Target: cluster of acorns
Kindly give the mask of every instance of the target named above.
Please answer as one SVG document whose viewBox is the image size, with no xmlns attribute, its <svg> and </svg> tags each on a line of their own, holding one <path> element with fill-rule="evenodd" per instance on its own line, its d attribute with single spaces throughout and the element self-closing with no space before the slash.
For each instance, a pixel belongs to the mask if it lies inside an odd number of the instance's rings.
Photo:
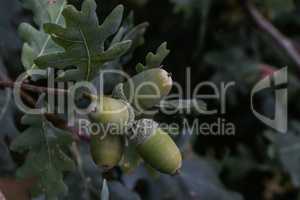
<svg viewBox="0 0 300 200">
<path fill-rule="evenodd" d="M 172 86 L 172 80 L 169 74 L 164 70 L 160 68 L 152 68 L 144 71 L 132 77 L 130 81 L 117 85 L 113 93 L 112 97 L 102 96 L 98 100 L 96 110 L 89 115 L 92 122 L 104 125 L 115 124 L 126 127 L 124 132 L 118 134 L 114 133 L 105 134 L 105 137 L 100 133 L 91 136 L 90 148 L 93 159 L 98 166 L 108 169 L 118 165 L 123 156 L 125 145 L 125 140 L 129 141 L 129 145 L 134 145 L 136 151 L 145 162 L 155 169 L 163 173 L 172 174 L 176 174 L 181 167 L 182 159 L 180 151 L 170 136 L 160 128 L 158 124 L 151 119 L 143 118 L 143 114 L 140 110 L 146 110 L 151 108 L 158 104 L 162 97 L 167 95 L 170 91 Z M 144 98 L 149 95 L 153 95 L 153 98 Z M 148 83 L 141 88 L 140 85 L 146 82 Z M 139 95 L 132 96 L 134 93 Z"/>
</svg>

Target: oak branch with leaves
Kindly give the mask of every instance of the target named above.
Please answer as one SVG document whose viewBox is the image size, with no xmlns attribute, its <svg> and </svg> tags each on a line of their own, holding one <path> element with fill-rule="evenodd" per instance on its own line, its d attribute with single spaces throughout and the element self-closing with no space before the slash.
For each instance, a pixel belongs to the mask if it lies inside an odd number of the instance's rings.
<svg viewBox="0 0 300 200">
<path fill-rule="evenodd" d="M 22 53 L 22 62 L 27 73 L 27 80 L 36 81 L 44 77 L 31 77 L 34 69 L 45 70 L 50 67 L 58 70 L 58 76 L 57 81 L 93 81 L 103 68 L 112 67 L 122 70 L 122 65 L 127 64 L 134 50 L 144 42 L 143 37 L 149 23 L 142 23 L 136 26 L 133 25 L 133 14 L 131 13 L 123 20 L 124 9 L 122 5 L 117 6 L 104 20 L 100 26 L 96 12 L 97 5 L 94 0 L 84 0 L 81 10 L 77 10 L 74 6 L 70 5 L 64 0 L 51 1 L 45 0 L 38 1 L 34 0 L 24 0 L 24 7 L 33 11 L 36 27 L 26 23 L 22 23 L 19 28 L 19 32 L 24 42 Z M 126 90 L 126 83 L 119 83 L 111 96 L 95 96 L 91 94 L 86 94 L 90 101 L 95 101 L 97 105 L 101 99 L 104 106 L 104 110 L 97 107 L 89 116 L 90 121 L 104 125 L 117 122 L 127 127 L 125 131 L 130 131 L 133 126 L 147 127 L 145 132 L 141 130 L 134 139 L 125 134 L 109 135 L 103 138 L 101 134 L 89 138 L 91 156 L 98 168 L 107 170 L 116 166 L 121 166 L 125 173 L 137 167 L 143 160 L 155 169 L 168 174 L 177 174 L 181 166 L 181 153 L 169 135 L 159 128 L 157 123 L 150 119 L 143 119 L 143 113 L 137 111 L 135 103 L 129 101 L 129 95 Z M 55 199 L 59 196 L 67 193 L 68 189 L 64 181 L 64 173 L 69 173 L 75 170 L 82 171 L 82 160 L 78 144 L 86 141 L 81 139 L 77 134 L 75 127 L 68 127 L 67 122 L 57 114 L 49 113 L 33 115 L 25 113 L 21 122 L 27 127 L 10 145 L 12 150 L 26 155 L 26 162 L 17 170 L 17 176 L 22 179 L 34 178 L 34 183 L 30 193 L 34 196 L 44 194 L 47 199 Z M 172 80 L 169 74 L 161 68 L 163 60 L 170 53 L 165 42 L 155 52 L 147 54 L 145 64 L 137 63 L 136 70 L 138 74 L 131 78 L 136 88 L 144 81 L 148 81 L 156 85 L 161 91 L 161 96 L 153 100 L 139 99 L 138 101 L 148 109 L 156 106 L 161 98 L 170 92 L 172 85 Z M 37 107 L 47 104 L 47 99 L 42 94 L 37 101 L 29 95 L 28 91 L 40 93 L 50 92 L 56 95 L 68 95 L 70 91 L 66 89 L 51 88 L 36 86 L 30 83 L 22 83 L 21 88 L 23 98 L 27 99 L 32 107 Z M 114 114 L 105 114 L 105 111 L 111 111 L 119 109 L 126 106 L 125 112 Z M 0 86 L 5 87 L 14 87 L 15 83 L 11 81 L 1 81 Z M 150 94 L 154 92 L 146 88 L 142 93 Z M 92 187 L 86 182 L 85 186 L 93 191 Z M 84 173 L 81 173 L 84 180 Z"/>
</svg>

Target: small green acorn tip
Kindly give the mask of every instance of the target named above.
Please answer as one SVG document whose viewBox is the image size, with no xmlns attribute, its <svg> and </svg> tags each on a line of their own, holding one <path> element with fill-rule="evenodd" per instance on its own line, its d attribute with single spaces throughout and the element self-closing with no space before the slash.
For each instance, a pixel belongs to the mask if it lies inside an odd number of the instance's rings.
<svg viewBox="0 0 300 200">
<path fill-rule="evenodd" d="M 182 170 L 178 169 L 172 174 L 170 175 L 175 176 L 181 175 L 181 171 Z"/>
</svg>

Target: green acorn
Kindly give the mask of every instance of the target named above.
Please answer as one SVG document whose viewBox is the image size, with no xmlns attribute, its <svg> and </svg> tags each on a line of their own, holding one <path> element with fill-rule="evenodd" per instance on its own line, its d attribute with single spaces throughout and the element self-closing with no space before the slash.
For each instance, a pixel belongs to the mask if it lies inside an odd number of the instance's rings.
<svg viewBox="0 0 300 200">
<path fill-rule="evenodd" d="M 181 167 L 182 163 L 182 159 L 181 154 L 178 148 L 174 142 L 168 134 L 158 127 L 158 124 L 154 121 L 150 119 L 142 119 L 137 121 L 136 122 L 132 130 L 132 134 L 130 137 L 131 141 L 136 145 L 136 148 L 141 157 L 151 166 L 157 170 L 164 173 L 171 174 L 176 174 Z"/>
<path fill-rule="evenodd" d="M 95 110 L 89 114 L 89 118 L 90 118 L 92 122 L 96 122 L 104 126 L 113 126 L 114 131 L 115 130 L 119 130 L 120 135 L 122 130 L 126 128 L 127 128 L 128 124 L 132 122 L 134 118 L 134 112 L 130 105 L 126 102 L 122 100 L 109 97 L 105 96 L 101 96 L 96 100 L 98 101 Z"/>
<path fill-rule="evenodd" d="M 116 86 L 113 92 L 113 96 L 123 99 L 130 102 L 137 110 L 143 110 L 151 108 L 159 103 L 162 97 L 166 96 L 170 92 L 172 85 L 172 79 L 167 71 L 160 68 L 154 68 L 152 69 L 146 70 L 134 76 L 126 82 L 120 84 Z"/>
<path fill-rule="evenodd" d="M 124 149 L 124 143 L 121 135 L 115 135 L 109 134 L 104 137 L 100 135 L 93 135 L 91 136 L 90 147 L 91 154 L 94 161 L 97 165 L 98 166 L 103 168 L 107 170 L 110 169 L 115 166 L 119 163 L 122 157 Z"/>
</svg>

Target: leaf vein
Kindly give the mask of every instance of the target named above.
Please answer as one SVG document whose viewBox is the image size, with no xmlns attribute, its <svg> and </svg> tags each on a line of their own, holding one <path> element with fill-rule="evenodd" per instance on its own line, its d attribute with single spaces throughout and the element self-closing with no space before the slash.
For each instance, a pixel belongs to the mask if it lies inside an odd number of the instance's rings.
<svg viewBox="0 0 300 200">
<path fill-rule="evenodd" d="M 40 52 L 37 57 L 41 56 L 44 52 L 46 48 L 51 37 L 50 35 L 48 36 L 47 37 L 44 43 Z M 55 25 L 56 24 L 58 23 L 60 18 L 62 15 L 62 13 L 66 4 L 66 2 L 64 2 L 61 7 L 57 17 L 55 21 Z M 36 64 L 33 64 L 31 67 L 31 69 L 34 69 L 36 66 Z"/>
<path fill-rule="evenodd" d="M 88 45 L 86 38 L 81 29 L 78 30 L 80 31 L 84 44 L 86 49 L 87 55 L 88 61 L 87 59 L 88 63 L 86 64 L 88 64 L 87 69 L 86 80 L 89 80 L 89 78 L 91 70 L 91 57 Z"/>
</svg>

